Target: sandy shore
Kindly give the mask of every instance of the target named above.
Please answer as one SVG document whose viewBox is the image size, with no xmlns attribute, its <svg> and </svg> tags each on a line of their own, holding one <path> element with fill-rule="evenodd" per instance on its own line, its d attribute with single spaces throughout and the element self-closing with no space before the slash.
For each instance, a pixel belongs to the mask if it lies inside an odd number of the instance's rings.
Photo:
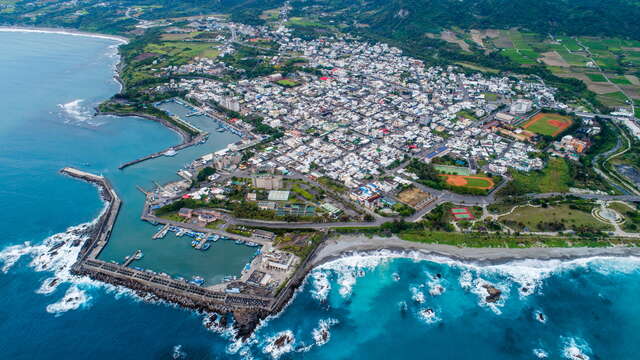
<svg viewBox="0 0 640 360">
<path fill-rule="evenodd" d="M 506 248 L 464 248 L 447 245 L 409 242 L 395 237 L 384 238 L 380 237 L 368 237 L 360 235 L 344 235 L 328 239 L 316 253 L 312 262 L 314 267 L 346 256 L 358 254 L 375 253 L 385 250 L 393 256 L 401 257 L 406 256 L 431 257 L 436 256 L 449 258 L 465 262 L 481 265 L 501 264 L 517 260 L 530 259 L 549 260 L 553 259 L 568 260 L 601 256 L 615 257 L 640 256 L 640 248 L 632 247 L 584 248 L 524 248 L 520 249 Z"/>
<path fill-rule="evenodd" d="M 129 41 L 127 38 L 119 36 L 85 32 L 73 29 L 61 28 L 51 28 L 29 27 L 18 27 L 0 26 L 0 32 L 24 32 L 43 33 L 60 34 L 76 36 L 80 36 L 114 40 L 124 44 L 128 43 Z"/>
</svg>

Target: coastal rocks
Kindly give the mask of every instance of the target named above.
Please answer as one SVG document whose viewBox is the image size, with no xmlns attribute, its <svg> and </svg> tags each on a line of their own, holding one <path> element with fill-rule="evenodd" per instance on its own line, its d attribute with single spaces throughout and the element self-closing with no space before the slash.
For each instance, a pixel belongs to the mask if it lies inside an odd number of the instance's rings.
<svg viewBox="0 0 640 360">
<path fill-rule="evenodd" d="M 330 318 L 325 320 L 320 320 L 317 328 L 312 331 L 312 335 L 315 342 L 316 346 L 321 346 L 325 344 L 329 341 L 330 337 L 330 327 L 334 325 L 338 324 L 338 320 Z"/>
<path fill-rule="evenodd" d="M 490 284 L 483 284 L 482 287 L 486 290 L 488 294 L 485 298 L 486 303 L 495 303 L 499 301 L 502 293 L 503 292 Z"/>
<path fill-rule="evenodd" d="M 263 352 L 270 355 L 274 359 L 278 359 L 284 354 L 293 351 L 293 345 L 295 341 L 294 335 L 290 330 L 286 330 L 275 335 L 267 340 L 267 345 L 264 347 Z"/>
<path fill-rule="evenodd" d="M 234 328 L 236 331 L 236 337 L 242 339 L 246 339 L 250 337 L 253 332 L 264 318 L 266 318 L 269 314 L 267 311 L 255 309 L 248 310 L 244 309 L 240 309 L 232 311 L 235 320 L 234 324 Z"/>
</svg>

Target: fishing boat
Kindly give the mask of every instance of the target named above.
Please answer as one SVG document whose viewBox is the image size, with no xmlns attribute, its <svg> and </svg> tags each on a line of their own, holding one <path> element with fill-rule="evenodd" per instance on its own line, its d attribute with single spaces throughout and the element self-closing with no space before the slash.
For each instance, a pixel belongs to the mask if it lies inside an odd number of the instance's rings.
<svg viewBox="0 0 640 360">
<path fill-rule="evenodd" d="M 235 241 L 236 246 L 237 245 L 242 245 L 246 243 L 242 240 L 239 239 Z"/>
<path fill-rule="evenodd" d="M 199 286 L 203 285 L 205 281 L 204 278 L 203 278 L 199 276 L 194 276 L 191 282 L 191 283 L 195 284 Z"/>
<path fill-rule="evenodd" d="M 201 250 L 205 251 L 209 249 L 211 245 L 209 243 L 205 243 L 202 247 Z"/>
<path fill-rule="evenodd" d="M 246 245 L 251 247 L 255 247 L 259 246 L 259 244 L 254 242 L 246 242 Z"/>
</svg>

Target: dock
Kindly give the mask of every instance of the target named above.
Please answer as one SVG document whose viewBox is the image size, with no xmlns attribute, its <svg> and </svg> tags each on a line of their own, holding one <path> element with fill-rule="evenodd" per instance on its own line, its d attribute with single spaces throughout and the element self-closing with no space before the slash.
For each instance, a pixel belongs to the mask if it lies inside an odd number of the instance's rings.
<svg viewBox="0 0 640 360">
<path fill-rule="evenodd" d="M 138 257 L 142 255 L 142 251 L 141 250 L 137 250 L 130 256 L 128 256 L 123 264 L 124 267 L 128 267 L 132 262 L 138 259 Z"/>
<path fill-rule="evenodd" d="M 171 225 L 167 224 L 166 224 L 161 228 L 163 229 L 159 230 L 156 234 L 154 234 L 152 238 L 155 239 L 160 239 L 165 237 Z"/>
</svg>

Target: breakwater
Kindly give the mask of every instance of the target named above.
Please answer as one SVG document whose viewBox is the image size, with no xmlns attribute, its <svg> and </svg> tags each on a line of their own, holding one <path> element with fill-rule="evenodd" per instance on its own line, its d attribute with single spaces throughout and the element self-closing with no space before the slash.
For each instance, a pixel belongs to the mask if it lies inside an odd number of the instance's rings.
<svg viewBox="0 0 640 360">
<path fill-rule="evenodd" d="M 99 187 L 103 198 L 108 204 L 106 211 L 100 216 L 82 247 L 76 263 L 72 267 L 72 273 L 85 276 L 107 283 L 128 288 L 143 296 L 148 295 L 195 310 L 223 314 L 230 313 L 234 316 L 238 337 L 248 337 L 263 319 L 269 315 L 281 310 L 291 297 L 295 289 L 301 282 L 309 267 L 306 262 L 302 264 L 278 294 L 274 296 L 262 296 L 253 294 L 231 293 L 206 288 L 181 280 L 174 279 L 166 275 L 128 267 L 120 264 L 100 260 L 98 257 L 107 244 L 120 209 L 122 202 L 109 181 L 105 177 L 67 167 L 59 171 L 63 174 L 95 184 Z"/>
<path fill-rule="evenodd" d="M 158 117 L 146 114 L 134 112 L 127 113 L 107 112 L 97 112 L 96 115 L 124 116 L 139 117 L 158 122 L 179 134 L 183 141 L 179 144 L 134 160 L 121 164 L 118 168 L 121 170 L 127 167 L 152 159 L 165 155 L 166 152 L 177 151 L 205 142 L 209 134 L 178 118 L 173 118 L 180 126 L 165 119 Z M 190 131 L 185 131 L 186 127 Z"/>
</svg>

